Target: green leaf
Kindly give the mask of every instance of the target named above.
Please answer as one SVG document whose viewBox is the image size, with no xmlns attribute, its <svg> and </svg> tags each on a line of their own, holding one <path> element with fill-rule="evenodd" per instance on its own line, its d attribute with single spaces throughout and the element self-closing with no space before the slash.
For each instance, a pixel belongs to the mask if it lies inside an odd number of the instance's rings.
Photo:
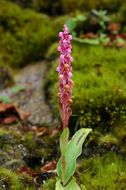
<svg viewBox="0 0 126 190">
<path fill-rule="evenodd" d="M 76 37 L 77 33 L 74 31 L 71 32 L 72 36 L 72 37 Z"/>
<path fill-rule="evenodd" d="M 69 130 L 67 126 L 63 131 L 60 138 L 60 145 L 61 155 L 64 156 L 65 155 L 65 151 L 68 143 L 69 134 Z"/>
<path fill-rule="evenodd" d="M 98 38 L 92 39 L 83 39 L 75 37 L 73 37 L 73 40 L 77 42 L 82 43 L 94 45 L 98 45 L 100 43 Z"/>
<path fill-rule="evenodd" d="M 79 15 L 76 17 L 77 21 L 85 21 L 87 19 L 86 16 L 80 15 Z"/>
<path fill-rule="evenodd" d="M 10 103 L 11 101 L 11 100 L 8 96 L 4 95 L 6 96 L 2 96 L 0 97 L 0 101 L 4 102 L 5 103 Z"/>
<path fill-rule="evenodd" d="M 66 186 L 63 186 L 60 181 L 60 179 L 58 179 L 56 183 L 56 190 L 82 190 L 80 188 L 74 179 L 71 179 Z"/>
<path fill-rule="evenodd" d="M 68 20 L 67 19 L 66 24 L 67 26 L 70 32 L 71 32 L 76 28 L 77 24 L 76 20 L 73 18 Z"/>
<path fill-rule="evenodd" d="M 55 190 L 64 190 L 64 188 L 60 182 L 60 179 L 58 179 L 56 183 L 56 187 Z"/>
<path fill-rule="evenodd" d="M 12 90 L 13 93 L 17 93 L 23 90 L 25 90 L 25 88 L 26 87 L 17 85 L 13 87 Z"/>
<path fill-rule="evenodd" d="M 99 37 L 100 44 L 101 43 L 106 43 L 110 41 L 109 37 L 105 34 L 103 34 L 101 33 Z"/>
<path fill-rule="evenodd" d="M 92 130 L 87 128 L 83 128 L 83 129 L 78 130 L 73 137 L 69 142 L 66 148 L 65 154 L 64 159 L 65 157 L 65 165 L 64 178 L 62 181 L 62 164 L 61 157 L 59 160 L 57 166 L 57 171 L 58 175 L 63 183 L 64 186 L 69 180 L 74 173 L 76 168 L 76 161 L 77 157 L 81 154 L 82 150 L 82 147 L 83 143 L 85 140 L 87 136 Z"/>
</svg>

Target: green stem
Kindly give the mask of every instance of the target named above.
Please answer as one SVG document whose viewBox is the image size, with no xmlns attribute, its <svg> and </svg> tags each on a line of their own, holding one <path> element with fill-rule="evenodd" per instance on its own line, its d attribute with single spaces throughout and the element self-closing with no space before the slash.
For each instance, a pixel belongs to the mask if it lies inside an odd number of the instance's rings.
<svg viewBox="0 0 126 190">
<path fill-rule="evenodd" d="M 64 185 L 64 181 L 65 169 L 65 158 L 66 157 L 62 156 L 62 182 Z"/>
</svg>

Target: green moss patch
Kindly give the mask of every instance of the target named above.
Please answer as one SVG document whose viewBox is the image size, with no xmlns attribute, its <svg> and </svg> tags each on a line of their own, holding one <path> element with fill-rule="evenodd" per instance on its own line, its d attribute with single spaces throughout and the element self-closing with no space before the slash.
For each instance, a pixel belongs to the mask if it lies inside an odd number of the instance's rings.
<svg viewBox="0 0 126 190">
<path fill-rule="evenodd" d="M 7 189 L 12 190 L 16 189 L 14 190 L 20 190 L 24 188 L 24 186 L 26 190 L 34 190 L 36 189 L 31 178 L 26 176 L 19 175 L 12 171 L 4 168 L 0 168 L 0 189 L 2 190 Z"/>
<path fill-rule="evenodd" d="M 44 57 L 44 53 L 45 53 L 50 44 L 53 39 L 54 34 L 52 26 L 51 21 L 48 16 L 44 15 L 45 14 L 40 14 L 28 9 L 24 10 L 17 5 L 9 2 L 4 1 L 0 1 L 0 45 L 1 43 L 0 50 L 0 55 L 2 58 L 3 62 L 12 66 L 15 67 L 23 66 L 24 65 L 31 61 L 33 61 L 41 58 Z"/>
<path fill-rule="evenodd" d="M 15 189 L 20 190 L 22 186 L 21 185 L 19 181 L 19 179 L 17 175 L 13 172 L 9 170 L 1 168 L 0 169 L 0 189 L 8 189 L 13 190 Z"/>
<path fill-rule="evenodd" d="M 53 179 L 50 179 L 47 181 L 42 185 L 42 189 L 47 190 L 55 190 L 55 188 L 56 180 L 52 178 Z"/>
<path fill-rule="evenodd" d="M 103 189 L 104 190 L 124 190 L 126 187 L 126 162 L 120 158 L 120 157 L 115 154 L 111 152 L 102 157 L 98 156 L 96 156 L 87 160 L 85 159 L 83 160 L 79 169 L 79 172 L 81 172 L 81 175 L 79 175 L 79 179 L 81 184 L 83 184 L 82 187 L 83 190 L 88 190 L 92 189 L 97 190 Z"/>
<path fill-rule="evenodd" d="M 73 44 L 73 56 L 74 60 L 73 65 L 73 79 L 74 83 L 73 90 L 73 110 L 72 123 L 72 129 L 78 121 L 78 126 L 85 127 L 90 127 L 95 128 L 99 126 L 103 127 L 106 132 L 110 130 L 113 126 L 125 119 L 126 111 L 126 84 L 125 86 L 126 78 L 126 65 L 125 67 L 126 58 L 125 49 L 117 50 L 119 49 L 109 49 L 99 46 L 93 46 L 95 47 L 87 46 L 80 46 L 76 44 Z M 49 92 L 51 95 L 51 105 L 53 105 L 54 110 L 58 109 L 56 94 L 58 92 L 57 79 L 58 81 L 56 70 L 57 64 L 58 66 L 58 61 L 52 62 L 52 67 L 50 71 L 47 76 L 47 83 L 46 83 L 49 87 Z"/>
</svg>

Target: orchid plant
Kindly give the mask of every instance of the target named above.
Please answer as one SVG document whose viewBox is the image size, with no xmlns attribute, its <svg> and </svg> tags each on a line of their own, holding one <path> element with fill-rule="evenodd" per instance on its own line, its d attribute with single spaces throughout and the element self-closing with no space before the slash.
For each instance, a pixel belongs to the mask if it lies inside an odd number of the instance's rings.
<svg viewBox="0 0 126 190">
<path fill-rule="evenodd" d="M 57 164 L 57 170 L 58 178 L 56 184 L 56 190 L 80 190 L 80 188 L 75 179 L 73 176 L 75 172 L 76 168 L 76 161 L 77 157 L 81 154 L 82 150 L 82 146 L 87 136 L 91 131 L 91 129 L 87 128 L 83 128 L 78 130 L 74 135 L 70 141 L 69 138 L 69 130 L 68 125 L 69 119 L 72 114 L 71 103 L 72 105 L 72 89 L 73 85 L 72 76 L 72 64 L 73 59 L 71 55 L 72 46 L 71 43 L 72 38 L 66 25 L 64 25 L 63 32 L 60 32 L 59 35 L 60 38 L 58 50 L 60 54 L 59 60 L 59 64 L 57 68 L 58 75 L 59 79 L 59 91 L 58 95 L 59 99 L 59 107 L 62 124 L 62 127 L 63 131 L 60 138 L 60 144 L 61 156 Z"/>
</svg>

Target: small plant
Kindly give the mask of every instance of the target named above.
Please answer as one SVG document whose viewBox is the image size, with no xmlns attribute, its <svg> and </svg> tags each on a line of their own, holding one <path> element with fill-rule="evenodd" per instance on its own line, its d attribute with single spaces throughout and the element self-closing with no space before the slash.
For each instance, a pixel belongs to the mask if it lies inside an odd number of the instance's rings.
<svg viewBox="0 0 126 190">
<path fill-rule="evenodd" d="M 107 16 L 107 11 L 104 10 L 103 12 L 102 10 L 98 11 L 93 9 L 89 14 L 87 17 L 83 15 L 79 15 L 75 17 L 71 18 L 66 21 L 66 24 L 73 37 L 73 40 L 79 43 L 82 43 L 94 45 L 103 44 L 109 41 L 109 38 L 106 33 L 107 27 L 108 22 L 109 24 L 110 19 L 108 15 Z"/>
<path fill-rule="evenodd" d="M 68 19 L 66 23 L 67 27 L 68 27 L 70 32 L 71 32 L 72 36 L 76 36 L 77 35 L 75 31 L 76 27 L 78 27 L 79 22 L 80 23 L 84 24 L 84 21 L 88 20 L 87 19 L 87 17 L 83 15 L 79 15 L 73 18 Z"/>
<path fill-rule="evenodd" d="M 106 30 L 106 22 L 107 24 L 110 20 L 109 16 L 107 15 L 107 11 L 106 10 L 102 10 L 98 11 L 94 9 L 91 11 L 91 17 L 89 17 L 93 19 L 90 19 L 93 21 L 91 22 L 99 23 L 99 24 L 104 32 L 105 28 Z"/>
<path fill-rule="evenodd" d="M 68 29 L 66 25 L 64 25 L 64 31 L 59 33 L 60 40 L 58 50 L 60 52 L 59 65 L 57 68 L 57 70 L 59 77 L 59 91 L 58 95 L 59 99 L 60 115 L 61 115 L 62 127 L 63 131 L 60 138 L 60 144 L 61 156 L 58 162 L 57 167 L 57 171 L 58 177 L 56 185 L 56 190 L 80 190 L 80 188 L 73 177 L 76 167 L 76 161 L 77 157 L 81 154 L 82 150 L 82 146 L 87 136 L 91 131 L 91 129 L 85 128 L 78 130 L 69 142 L 69 130 L 68 125 L 69 119 L 72 114 L 71 104 L 72 102 L 72 90 L 73 82 L 71 78 L 72 76 L 72 67 L 71 63 L 73 60 L 71 53 L 72 46 L 71 43 L 72 37 L 69 33 Z"/>
</svg>

